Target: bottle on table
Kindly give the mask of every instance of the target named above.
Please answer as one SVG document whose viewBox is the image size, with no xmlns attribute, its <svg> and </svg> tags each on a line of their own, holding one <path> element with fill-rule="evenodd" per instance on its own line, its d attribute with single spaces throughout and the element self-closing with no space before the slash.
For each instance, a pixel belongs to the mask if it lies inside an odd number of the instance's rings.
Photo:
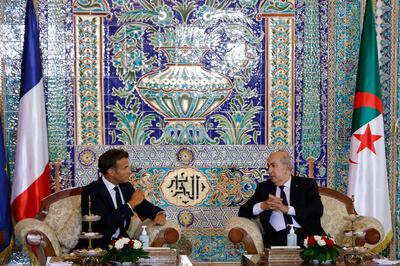
<svg viewBox="0 0 400 266">
<path fill-rule="evenodd" d="M 145 248 L 149 247 L 149 235 L 147 234 L 146 227 L 148 226 L 143 225 L 142 227 L 142 231 L 140 237 L 139 235 L 139 239 L 142 243 L 142 247 Z"/>
<path fill-rule="evenodd" d="M 287 234 L 287 246 L 297 246 L 297 235 L 295 233 L 293 224 L 289 224 L 290 228 L 289 234 Z"/>
</svg>

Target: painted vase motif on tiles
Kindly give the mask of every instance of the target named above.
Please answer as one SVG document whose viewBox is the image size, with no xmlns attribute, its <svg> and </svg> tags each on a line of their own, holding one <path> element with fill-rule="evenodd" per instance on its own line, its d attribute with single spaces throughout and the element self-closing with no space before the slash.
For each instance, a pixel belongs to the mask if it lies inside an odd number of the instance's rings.
<svg viewBox="0 0 400 266">
<path fill-rule="evenodd" d="M 246 86 L 260 62 L 254 58 L 260 52 L 263 33 L 254 31 L 254 14 L 248 4 L 234 8 L 227 5 L 217 7 L 211 4 L 202 4 L 196 1 L 189 1 L 185 4 L 179 3 L 168 5 L 162 2 L 140 2 L 140 9 L 125 5 L 121 2 L 113 4 L 120 11 L 117 15 L 120 26 L 109 39 L 112 53 L 112 64 L 120 80 L 124 82 L 124 87 L 113 88 L 112 94 L 126 100 L 124 105 L 118 103 L 107 106 L 117 119 L 111 124 L 116 127 L 112 132 L 113 142 L 119 141 L 125 144 L 238 144 L 257 143 L 257 138 L 261 133 L 257 131 L 258 123 L 254 120 L 261 109 L 256 100 L 259 96 L 257 91 Z M 144 105 L 151 107 L 155 112 L 140 113 Z M 209 136 L 208 130 L 210 125 L 216 129 L 213 135 Z M 161 131 L 156 137 L 153 133 L 156 129 Z M 224 112 L 216 113 L 219 109 Z"/>
</svg>

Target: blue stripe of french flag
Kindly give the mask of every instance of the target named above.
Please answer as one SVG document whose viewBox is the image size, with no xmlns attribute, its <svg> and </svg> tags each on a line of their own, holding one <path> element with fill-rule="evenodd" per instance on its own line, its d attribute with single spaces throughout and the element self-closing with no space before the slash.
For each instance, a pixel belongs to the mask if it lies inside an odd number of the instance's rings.
<svg viewBox="0 0 400 266">
<path fill-rule="evenodd" d="M 32 0 L 28 0 L 26 9 L 25 30 L 22 65 L 20 99 L 18 121 L 14 176 L 13 180 L 11 200 L 14 217 L 16 222 L 26 218 L 34 217 L 39 211 L 41 199 L 50 194 L 51 190 L 51 177 L 48 152 L 47 131 L 44 90 L 40 55 L 39 40 L 39 35 L 34 5 Z"/>
</svg>

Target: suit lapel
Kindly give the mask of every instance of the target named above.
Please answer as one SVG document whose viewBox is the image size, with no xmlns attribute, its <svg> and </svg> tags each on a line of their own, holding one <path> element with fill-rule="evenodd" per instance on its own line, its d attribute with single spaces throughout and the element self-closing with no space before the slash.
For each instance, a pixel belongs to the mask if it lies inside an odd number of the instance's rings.
<svg viewBox="0 0 400 266">
<path fill-rule="evenodd" d="M 275 197 L 276 193 L 277 187 L 276 185 L 272 183 L 272 185 L 269 189 L 269 192 L 267 193 L 274 195 Z"/>
<path fill-rule="evenodd" d="M 290 204 L 291 206 L 295 206 L 298 202 L 298 198 L 300 194 L 299 192 L 300 188 L 298 180 L 296 177 L 292 176 L 291 182 L 290 195 Z"/>
<path fill-rule="evenodd" d="M 122 184 L 121 183 L 120 187 L 125 203 L 130 200 L 131 195 L 129 195 L 128 190 L 128 185 L 127 187 L 126 183 Z"/>
<path fill-rule="evenodd" d="M 115 208 L 113 201 L 109 192 L 106 186 L 102 180 L 100 179 L 98 179 L 98 193 L 104 196 L 108 209 L 112 210 L 116 209 Z"/>
</svg>

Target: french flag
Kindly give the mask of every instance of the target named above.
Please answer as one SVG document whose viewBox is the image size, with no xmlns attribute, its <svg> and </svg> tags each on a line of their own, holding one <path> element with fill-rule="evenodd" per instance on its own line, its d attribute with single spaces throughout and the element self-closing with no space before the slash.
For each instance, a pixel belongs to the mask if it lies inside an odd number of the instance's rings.
<svg viewBox="0 0 400 266">
<path fill-rule="evenodd" d="M 51 176 L 48 151 L 47 132 L 44 90 L 40 56 L 39 39 L 39 35 L 34 5 L 32 0 L 28 0 L 26 9 L 24 42 L 22 62 L 20 97 L 17 134 L 14 175 L 12 187 L 11 204 L 14 217 L 16 222 L 26 218 L 34 218 L 39 211 L 41 199 L 50 194 L 51 190 Z"/>
</svg>

